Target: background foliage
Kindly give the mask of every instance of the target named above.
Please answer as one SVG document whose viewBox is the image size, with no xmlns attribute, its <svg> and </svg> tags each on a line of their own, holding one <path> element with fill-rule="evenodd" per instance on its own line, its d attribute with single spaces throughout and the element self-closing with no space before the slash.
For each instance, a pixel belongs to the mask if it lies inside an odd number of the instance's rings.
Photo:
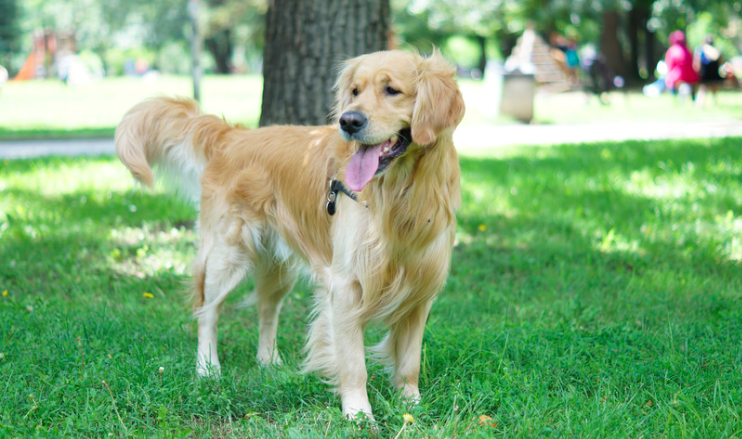
<svg viewBox="0 0 742 439">
<path fill-rule="evenodd" d="M 715 34 L 727 59 L 736 55 L 742 45 L 740 18 L 742 0 L 691 0 L 680 2 L 668 0 L 392 0 L 394 40 L 400 45 L 417 47 L 428 52 L 432 44 L 441 47 L 447 55 L 465 68 L 483 70 L 488 59 L 498 59 L 509 54 L 518 37 L 530 22 L 547 40 L 554 31 L 573 38 L 581 45 L 593 45 L 607 54 L 615 69 L 630 78 L 647 80 L 664 51 L 670 31 L 678 29 L 688 30 L 690 46 L 698 45 L 707 33 Z M 114 0 L 0 0 L 0 52 L 12 70 L 17 69 L 31 48 L 31 31 L 41 29 L 72 33 L 81 51 L 89 51 L 98 55 L 110 74 L 121 74 L 125 59 L 143 58 L 165 73 L 185 73 L 188 64 L 178 60 L 186 59 L 190 29 L 186 14 L 186 0 Z M 264 18 L 267 8 L 267 0 L 205 0 L 203 17 L 207 71 L 218 73 L 259 71 L 264 43 Z M 8 62 L 10 52 L 16 56 Z"/>
</svg>

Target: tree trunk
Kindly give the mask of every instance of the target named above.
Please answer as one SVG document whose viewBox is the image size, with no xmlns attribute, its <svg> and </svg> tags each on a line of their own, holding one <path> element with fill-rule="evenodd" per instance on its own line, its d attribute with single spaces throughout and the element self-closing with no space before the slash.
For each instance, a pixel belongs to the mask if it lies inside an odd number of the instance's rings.
<svg viewBox="0 0 742 439">
<path fill-rule="evenodd" d="M 22 18 L 23 12 L 17 0 L 0 0 L 0 54 L 5 54 L 9 57 L 11 53 L 18 49 L 18 43 L 21 37 L 22 33 L 20 29 L 20 23 Z M 10 70 L 10 64 L 6 66 Z"/>
<path fill-rule="evenodd" d="M 647 28 L 648 21 L 651 17 L 651 11 L 648 5 L 635 4 L 634 8 L 629 13 L 629 26 L 630 54 L 629 72 L 631 80 L 643 81 L 640 72 L 641 68 L 645 68 L 648 72 L 655 67 L 652 64 L 651 54 L 648 50 L 647 40 L 652 38 Z"/>
<path fill-rule="evenodd" d="M 192 26 L 191 45 L 192 69 L 193 94 L 193 98 L 200 103 L 200 86 L 202 75 L 202 68 L 200 62 L 200 55 L 202 44 L 202 39 L 200 19 L 200 0 L 189 0 L 188 5 L 188 11 L 191 21 Z"/>
<path fill-rule="evenodd" d="M 647 81 L 652 82 L 655 78 L 653 73 L 659 60 L 658 54 L 661 54 L 661 49 L 656 51 L 657 43 L 656 34 L 652 31 L 647 30 L 645 36 L 646 34 L 645 43 L 645 49 L 647 64 L 647 68 L 648 76 Z"/>
<path fill-rule="evenodd" d="M 626 77 L 628 72 L 622 47 L 619 38 L 618 32 L 620 28 L 620 16 L 617 10 L 606 10 L 603 15 L 603 31 L 601 37 L 601 52 L 605 55 L 608 68 L 614 73 Z"/>
<path fill-rule="evenodd" d="M 642 26 L 642 17 L 640 12 L 636 6 L 628 13 L 628 30 L 630 50 L 629 49 L 628 75 L 627 80 L 640 82 L 641 78 L 639 71 L 640 49 L 640 34 Z"/>
<path fill-rule="evenodd" d="M 480 35 L 476 35 L 475 37 L 478 44 L 480 48 L 480 56 L 478 66 L 483 79 L 485 72 L 487 63 L 486 42 L 486 38 Z"/>
<path fill-rule="evenodd" d="M 229 29 L 221 29 L 210 37 L 204 40 L 205 45 L 213 57 L 215 64 L 216 73 L 221 74 L 226 74 L 230 73 L 232 50 L 233 52 L 231 37 L 231 33 Z"/>
<path fill-rule="evenodd" d="M 389 0 L 271 0 L 267 15 L 266 41 L 263 64 L 264 84 L 260 126 L 278 124 L 317 125 L 329 123 L 329 115 L 333 106 L 332 91 L 340 61 L 359 55 L 385 49 L 387 45 L 390 20 Z"/>
</svg>

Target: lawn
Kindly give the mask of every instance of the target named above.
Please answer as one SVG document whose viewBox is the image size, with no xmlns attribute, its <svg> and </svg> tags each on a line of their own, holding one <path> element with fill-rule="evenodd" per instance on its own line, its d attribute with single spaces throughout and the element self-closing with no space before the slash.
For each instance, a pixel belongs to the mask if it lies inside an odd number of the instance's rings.
<svg viewBox="0 0 742 439">
<path fill-rule="evenodd" d="M 57 80 L 9 82 L 0 90 L 0 139 L 59 137 L 112 137 L 115 127 L 127 110 L 142 100 L 157 95 L 192 96 L 192 83 L 188 77 L 162 76 L 148 79 L 128 77 L 109 78 L 83 86 L 69 87 Z M 242 76 L 205 76 L 202 86 L 202 101 L 205 111 L 224 116 L 231 121 L 257 127 L 262 97 L 262 77 L 255 75 Z"/>
<path fill-rule="evenodd" d="M 378 421 L 379 437 L 394 437 L 403 427 L 403 413 L 415 418 L 398 437 L 607 438 L 730 438 L 742 436 L 742 218 L 742 139 L 610 143 L 493 149 L 484 156 L 461 158 L 464 204 L 459 213 L 458 241 L 447 286 L 435 304 L 425 334 L 421 378 L 422 404 L 407 407 L 390 388 L 383 368 L 371 361 L 369 390 Z M 94 158 L 52 158 L 2 162 L 0 169 L 0 422 L 0 437 L 163 437 L 373 437 L 372 429 L 342 419 L 338 401 L 315 376 L 298 374 L 310 300 L 310 287 L 304 282 L 287 298 L 277 340 L 286 364 L 274 370 L 256 366 L 256 310 L 237 307 L 244 294 L 232 294 L 220 321 L 220 346 L 225 376 L 217 381 L 195 379 L 195 326 L 183 297 L 189 262 L 195 251 L 194 209 L 165 195 L 132 189 L 131 179 L 114 157 Z M 379 330 L 372 327 L 367 338 L 379 338 Z"/>
<path fill-rule="evenodd" d="M 158 94 L 191 96 L 191 83 L 188 77 L 162 76 L 154 80 L 130 77 L 120 78 L 108 78 L 85 86 L 69 87 L 57 80 L 21 82 L 9 82 L 0 92 L 0 139 L 88 137 L 111 137 L 116 126 L 125 112 L 139 101 Z M 669 94 L 656 99 L 649 98 L 635 91 L 611 93 L 609 105 L 601 105 L 595 97 L 589 98 L 583 93 L 539 94 L 535 99 L 535 122 L 541 124 L 564 124 L 611 123 L 659 121 L 663 122 L 722 121 L 742 120 L 742 94 L 738 91 L 727 91 L 720 93 L 718 103 L 701 109 L 689 104 L 681 105 Z M 256 128 L 258 123 L 262 98 L 262 78 L 258 75 L 241 76 L 205 76 L 203 83 L 202 98 L 204 111 L 225 116 L 230 121 Z M 485 82 L 461 79 L 460 85 L 467 104 L 464 126 L 516 123 L 511 119 L 495 114 L 496 88 Z"/>
</svg>

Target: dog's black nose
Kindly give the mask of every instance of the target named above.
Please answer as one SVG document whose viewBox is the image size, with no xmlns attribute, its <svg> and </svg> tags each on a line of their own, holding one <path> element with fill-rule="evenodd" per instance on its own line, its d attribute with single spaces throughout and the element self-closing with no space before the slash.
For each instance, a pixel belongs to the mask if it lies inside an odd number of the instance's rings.
<svg viewBox="0 0 742 439">
<path fill-rule="evenodd" d="M 340 128 L 344 131 L 349 134 L 353 134 L 362 130 L 368 124 L 368 120 L 364 114 L 360 112 L 356 111 L 350 111 L 342 114 L 339 120 Z"/>
</svg>

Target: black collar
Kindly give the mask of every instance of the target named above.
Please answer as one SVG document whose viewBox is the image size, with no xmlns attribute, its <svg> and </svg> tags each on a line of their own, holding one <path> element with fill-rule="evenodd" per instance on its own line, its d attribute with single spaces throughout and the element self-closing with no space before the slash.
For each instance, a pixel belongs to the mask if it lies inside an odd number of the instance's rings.
<svg viewBox="0 0 742 439">
<path fill-rule="evenodd" d="M 342 181 L 331 177 L 329 184 L 329 192 L 327 197 L 327 201 L 326 208 L 328 214 L 332 216 L 336 213 L 336 204 L 338 192 L 341 192 L 345 194 L 353 200 L 358 202 L 358 198 L 356 194 L 347 188 Z M 364 203 L 361 204 L 366 207 L 368 206 Z"/>
</svg>

